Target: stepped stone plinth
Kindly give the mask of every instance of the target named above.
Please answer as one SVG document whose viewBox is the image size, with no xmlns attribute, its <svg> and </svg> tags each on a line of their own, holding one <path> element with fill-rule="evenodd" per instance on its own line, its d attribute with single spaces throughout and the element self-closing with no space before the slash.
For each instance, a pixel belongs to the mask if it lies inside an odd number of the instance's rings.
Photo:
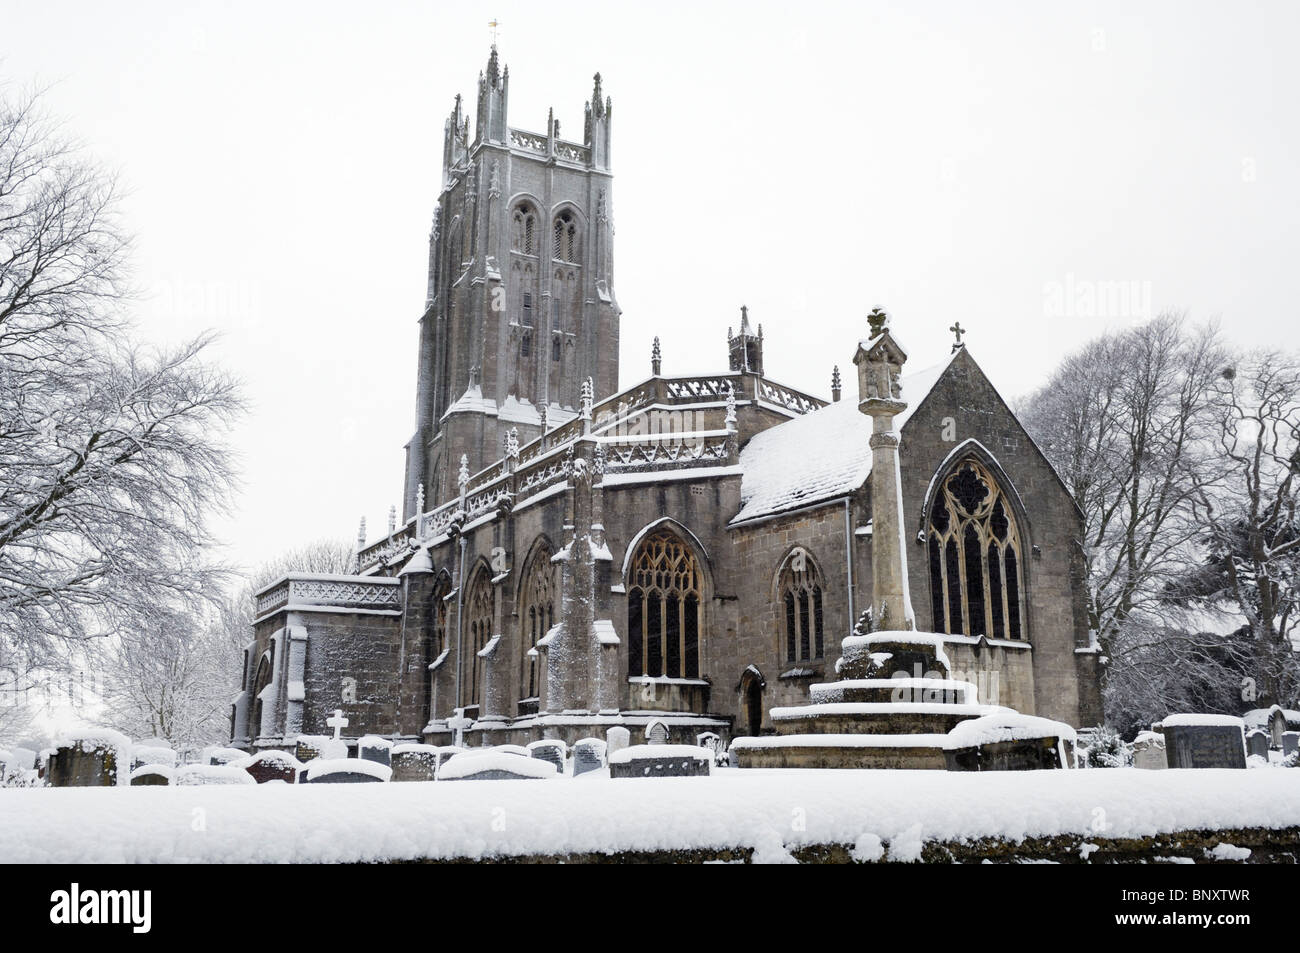
<svg viewBox="0 0 1300 953">
<path fill-rule="evenodd" d="M 812 685 L 810 705 L 772 709 L 771 714 L 776 736 L 738 739 L 732 743 L 733 762 L 742 767 L 877 768 L 945 769 L 944 747 L 949 731 L 960 723 L 1005 709 L 979 704 L 974 684 L 950 679 L 951 668 L 937 634 L 896 631 L 853 636 L 843 639 L 838 681 Z"/>
</svg>

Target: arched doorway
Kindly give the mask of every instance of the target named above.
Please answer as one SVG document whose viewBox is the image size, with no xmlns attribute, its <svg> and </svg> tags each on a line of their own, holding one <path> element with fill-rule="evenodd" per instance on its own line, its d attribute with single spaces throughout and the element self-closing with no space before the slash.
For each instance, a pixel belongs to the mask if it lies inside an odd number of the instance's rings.
<svg viewBox="0 0 1300 953">
<path fill-rule="evenodd" d="M 751 664 L 742 674 L 739 687 L 741 723 L 748 737 L 756 737 L 761 733 L 763 716 L 763 694 L 765 687 L 765 681 L 759 670 Z"/>
</svg>

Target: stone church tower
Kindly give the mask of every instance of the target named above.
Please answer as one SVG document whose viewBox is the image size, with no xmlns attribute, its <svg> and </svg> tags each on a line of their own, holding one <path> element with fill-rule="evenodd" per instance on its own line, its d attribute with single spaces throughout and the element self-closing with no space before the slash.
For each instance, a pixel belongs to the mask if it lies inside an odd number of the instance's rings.
<svg viewBox="0 0 1300 953">
<path fill-rule="evenodd" d="M 598 398 L 616 391 L 620 310 L 614 297 L 612 247 L 611 100 L 603 95 L 599 73 L 586 108 L 582 143 L 565 140 L 552 110 L 542 134 L 508 125 L 509 70 L 501 67 L 495 44 L 479 81 L 473 136 L 460 96 L 445 124 L 442 185 L 430 235 L 427 300 L 420 324 L 415 435 L 408 444 L 403 518 L 415 516 L 421 486 L 426 507 L 441 503 L 457 493 L 456 477 L 463 454 L 473 475 L 501 458 L 508 434 L 521 445 L 577 416 L 583 384 L 590 376 Z"/>
</svg>

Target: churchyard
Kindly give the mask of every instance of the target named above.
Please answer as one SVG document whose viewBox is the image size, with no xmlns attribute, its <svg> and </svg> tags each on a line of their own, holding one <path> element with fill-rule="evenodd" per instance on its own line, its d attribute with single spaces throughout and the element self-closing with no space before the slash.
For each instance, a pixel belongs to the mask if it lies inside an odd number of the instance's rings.
<svg viewBox="0 0 1300 953">
<path fill-rule="evenodd" d="M 739 768 L 715 735 L 704 733 L 694 746 L 667 743 L 667 726 L 653 721 L 638 739 L 622 726 L 570 745 L 555 740 L 480 748 L 399 743 L 372 736 L 345 741 L 346 717 L 331 715 L 334 736 L 301 738 L 293 751 L 207 748 L 196 763 L 178 764 L 175 753 L 155 743 L 135 744 L 112 730 L 79 732 L 33 759 L 30 752 L 0 752 L 11 789 L 0 792 L 0 862 L 606 862 L 873 863 L 884 862 L 1229 863 L 1294 862 L 1300 858 L 1300 774 L 1295 731 L 1268 732 L 1294 714 L 1273 708 L 1240 718 L 1177 714 L 1108 756 L 1114 767 L 1087 747 L 1088 737 L 1050 770 L 949 769 L 917 770 Z"/>
</svg>

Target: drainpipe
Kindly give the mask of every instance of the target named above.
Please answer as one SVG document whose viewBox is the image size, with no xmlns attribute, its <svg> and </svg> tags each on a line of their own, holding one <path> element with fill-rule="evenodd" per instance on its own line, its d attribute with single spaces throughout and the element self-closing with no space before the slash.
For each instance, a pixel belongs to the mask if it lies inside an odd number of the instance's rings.
<svg viewBox="0 0 1300 953">
<path fill-rule="evenodd" d="M 844 497 L 844 505 L 847 584 L 849 624 L 850 634 L 856 622 L 854 591 L 853 536 L 851 514 L 850 497 Z"/>
</svg>

